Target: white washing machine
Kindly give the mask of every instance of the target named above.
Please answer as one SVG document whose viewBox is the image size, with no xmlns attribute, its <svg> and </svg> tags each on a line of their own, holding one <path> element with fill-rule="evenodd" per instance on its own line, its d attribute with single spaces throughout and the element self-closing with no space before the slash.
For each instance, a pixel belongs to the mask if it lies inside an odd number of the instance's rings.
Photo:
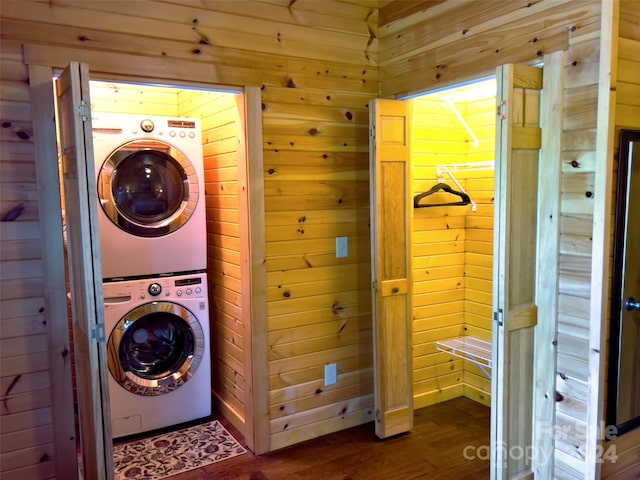
<svg viewBox="0 0 640 480">
<path fill-rule="evenodd" d="M 167 427 L 206 417 L 211 414 L 211 374 L 209 336 L 209 316 L 206 273 L 107 282 L 103 284 L 105 304 L 105 325 L 109 337 L 107 347 L 108 356 L 110 405 L 113 437 L 116 438 Z"/>
<path fill-rule="evenodd" d="M 92 119 L 97 192 L 99 207 L 99 224 L 103 278 L 108 279 L 133 277 L 204 270 L 206 266 L 206 229 L 202 138 L 199 120 L 195 119 L 152 116 L 95 113 Z"/>
</svg>

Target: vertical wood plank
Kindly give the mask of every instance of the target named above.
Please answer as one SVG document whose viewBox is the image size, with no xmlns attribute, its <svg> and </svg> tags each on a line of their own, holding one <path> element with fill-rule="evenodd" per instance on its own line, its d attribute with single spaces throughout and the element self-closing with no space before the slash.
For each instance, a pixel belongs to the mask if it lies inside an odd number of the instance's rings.
<svg viewBox="0 0 640 480">
<path fill-rule="evenodd" d="M 265 206 L 264 187 L 261 91 L 258 87 L 245 87 L 246 112 L 247 166 L 249 228 L 251 288 L 247 294 L 251 300 L 251 331 L 247 333 L 250 340 L 251 363 L 246 366 L 252 371 L 247 378 L 247 385 L 252 385 L 252 406 L 246 406 L 246 424 L 253 423 L 253 451 L 257 454 L 267 453 L 270 449 L 269 416 L 268 412 L 269 402 L 267 335 L 268 331 L 267 318 L 267 299 L 265 224 Z"/>
<path fill-rule="evenodd" d="M 554 451 L 553 437 L 549 434 L 551 426 L 555 424 L 555 398 L 557 319 L 557 312 L 559 275 L 560 195 L 561 187 L 563 114 L 564 109 L 565 67 L 566 52 L 557 52 L 544 57 L 544 63 L 541 129 L 542 127 L 542 145 L 540 157 L 538 219 L 538 238 L 537 293 L 538 316 L 539 320 L 536 332 L 536 339 L 534 369 L 535 386 L 534 399 L 534 415 L 535 421 L 533 447 L 538 454 L 534 459 L 534 471 L 539 478 L 552 478 L 554 469 L 553 455 Z"/>
<path fill-rule="evenodd" d="M 608 298 L 610 267 L 611 206 L 612 190 L 616 92 L 617 76 L 617 49 L 619 0 L 601 2 L 600 60 L 599 69 L 597 117 L 596 157 L 600 160 L 595 164 L 594 197 L 600 200 L 594 203 L 591 268 L 589 336 L 589 382 L 587 408 L 586 454 L 586 480 L 596 480 L 600 477 L 601 463 L 599 459 L 599 450 L 603 440 L 600 431 L 600 423 L 603 418 L 606 338 L 606 323 L 608 316 Z"/>
</svg>

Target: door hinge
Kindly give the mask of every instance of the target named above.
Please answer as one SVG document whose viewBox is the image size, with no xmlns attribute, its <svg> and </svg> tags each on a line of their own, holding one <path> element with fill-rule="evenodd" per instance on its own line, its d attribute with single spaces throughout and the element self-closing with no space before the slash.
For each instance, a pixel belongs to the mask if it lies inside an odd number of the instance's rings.
<svg viewBox="0 0 640 480">
<path fill-rule="evenodd" d="M 376 422 L 380 423 L 381 421 L 381 413 L 379 409 L 377 409 L 375 413 Z"/>
<path fill-rule="evenodd" d="M 373 280 L 372 285 L 373 290 L 376 291 L 378 290 L 378 282 L 377 280 Z"/>
<path fill-rule="evenodd" d="M 97 341 L 99 343 L 104 343 L 105 341 L 105 326 L 104 322 L 99 324 L 95 324 L 97 325 L 92 329 L 91 333 L 91 337 Z"/>
<path fill-rule="evenodd" d="M 505 120 L 507 119 L 507 111 L 506 109 L 507 101 L 503 99 L 502 104 L 497 105 L 497 115 L 500 119 Z"/>
<path fill-rule="evenodd" d="M 496 322 L 498 326 L 503 326 L 503 310 L 499 308 L 497 312 L 496 310 L 493 314 L 493 318 L 495 322 Z"/>
<path fill-rule="evenodd" d="M 370 129 L 370 138 L 373 140 L 375 140 L 376 136 L 375 135 L 375 126 L 371 126 Z"/>
<path fill-rule="evenodd" d="M 87 121 L 87 104 L 83 99 L 78 106 L 77 116 L 83 121 Z"/>
</svg>

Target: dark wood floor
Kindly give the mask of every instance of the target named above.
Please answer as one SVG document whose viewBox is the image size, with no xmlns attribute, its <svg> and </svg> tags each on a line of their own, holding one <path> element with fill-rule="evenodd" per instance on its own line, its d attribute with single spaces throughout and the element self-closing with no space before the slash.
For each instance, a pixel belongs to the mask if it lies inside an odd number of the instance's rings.
<svg viewBox="0 0 640 480">
<path fill-rule="evenodd" d="M 260 456 L 256 456 L 250 453 L 171 477 L 171 480 L 395 480 L 427 479 L 442 480 L 489 479 L 489 460 L 468 460 L 464 454 L 466 446 L 467 457 L 477 453 L 485 457 L 489 445 L 490 409 L 465 398 L 460 398 L 415 411 L 415 424 L 413 432 L 384 440 L 375 438 L 373 422 Z M 238 440 L 242 438 L 225 419 L 219 419 Z"/>
</svg>

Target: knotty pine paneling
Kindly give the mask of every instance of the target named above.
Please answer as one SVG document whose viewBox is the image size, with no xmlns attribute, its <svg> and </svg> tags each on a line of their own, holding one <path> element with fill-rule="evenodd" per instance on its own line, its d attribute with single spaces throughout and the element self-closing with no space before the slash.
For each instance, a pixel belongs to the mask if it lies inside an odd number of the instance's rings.
<svg viewBox="0 0 640 480">
<path fill-rule="evenodd" d="M 304 88 L 295 89 L 267 86 L 263 89 L 264 179 L 266 230 L 269 369 L 271 390 L 269 395 L 270 427 L 273 444 L 281 446 L 293 439 L 306 439 L 313 434 L 311 429 L 336 429 L 370 418 L 372 411 L 373 378 L 369 362 L 372 354 L 368 150 L 368 104 L 374 93 L 345 95 L 331 89 L 323 91 Z M 324 386 L 324 366 L 328 363 L 337 363 L 338 384 Z M 336 258 L 335 237 L 348 237 L 348 258 Z"/>
<path fill-rule="evenodd" d="M 493 246 L 494 199 L 495 171 L 487 167 L 474 172 L 466 172 L 464 186 L 477 206 L 476 211 L 467 215 L 465 226 L 467 233 L 465 255 L 465 334 L 491 342 L 492 338 Z M 495 161 L 496 133 L 495 96 L 470 100 L 464 106 L 464 118 L 477 138 L 477 144 L 471 143 L 466 162 L 488 162 Z M 465 361 L 464 378 L 464 395 L 486 405 L 491 405 L 491 380 L 473 363 Z"/>
<path fill-rule="evenodd" d="M 455 177 L 478 205 L 480 211 L 472 212 L 470 207 L 434 207 L 414 210 L 413 257 L 413 335 L 414 399 L 417 408 L 457 396 L 464 395 L 486 404 L 490 404 L 491 383 L 475 365 L 436 350 L 435 341 L 459 336 L 468 335 L 491 341 L 491 314 L 493 222 L 493 170 L 469 173 L 463 168 Z M 493 160 L 495 155 L 495 83 L 492 97 L 468 99 L 454 103 L 456 111 L 446 102 L 455 95 L 449 92 L 414 99 L 413 162 L 414 176 L 412 190 L 414 195 L 427 190 L 437 182 L 437 166 Z M 454 197 L 442 194 L 423 199 L 422 204 L 451 201 Z M 457 110 L 478 140 L 478 145 L 456 115 Z M 444 181 L 457 189 L 452 180 L 445 174 Z"/>
<path fill-rule="evenodd" d="M 178 91 L 173 88 L 166 88 L 147 85 L 117 83 L 97 81 L 91 81 L 91 106 L 92 112 L 105 112 L 127 114 L 137 114 L 167 116 L 178 116 Z"/>
<path fill-rule="evenodd" d="M 278 181 L 294 180 L 311 184 L 324 177 L 329 181 L 368 181 L 368 152 L 363 137 L 367 122 L 362 113 L 351 109 L 367 109 L 368 97 L 401 95 L 492 74 L 496 65 L 508 62 L 536 62 L 543 53 L 569 47 L 567 78 L 576 85 L 593 85 L 592 75 L 598 71 L 599 1 L 571 2 L 495 2 L 489 7 L 483 2 L 428 2 L 430 6 L 401 19 L 387 15 L 379 29 L 378 12 L 371 1 L 281 2 L 246 1 L 240 2 L 133 2 L 123 11 L 108 3 L 4 1 L 1 15 L 1 114 L 26 128 L 31 124 L 27 70 L 23 59 L 61 69 L 70 60 L 88 61 L 92 71 L 109 78 L 153 79 L 161 83 L 182 83 L 261 86 L 265 127 L 280 148 L 264 143 L 265 179 L 273 167 L 281 176 L 270 181 L 265 222 L 274 243 L 294 241 L 302 224 L 326 243 L 305 245 L 305 251 L 289 255 L 286 243 L 275 246 L 266 259 L 267 270 L 273 274 L 336 271 L 366 270 L 369 263 L 369 236 L 360 234 L 369 217 L 368 197 L 362 199 L 365 189 L 342 183 L 351 197 L 325 199 L 299 193 L 277 196 Z M 324 362 L 339 361 L 339 385 L 343 369 L 371 378 L 371 351 L 354 346 L 314 357 L 297 371 L 298 356 L 274 361 L 268 381 L 270 391 L 311 382 L 321 383 Z M 322 303 L 313 310 L 268 316 L 269 331 L 326 322 L 370 318 L 369 274 L 359 274 L 358 293 L 345 301 L 340 294 L 324 293 Z M 346 417 L 339 414 L 344 405 L 330 404 L 310 422 L 273 434 L 270 448 L 280 447 L 371 419 L 369 389 L 364 387 L 363 403 L 350 403 Z M 595 161 L 592 144 L 596 143 L 587 102 L 573 109 L 572 104 L 581 95 L 572 95 L 571 127 L 564 132 L 563 167 L 581 168 Z M 580 204 L 563 212 L 563 260 L 589 258 L 590 218 Z M 41 246 L 37 220 L 2 226 L 2 255 L 13 257 L 16 251 L 32 260 Z M 2 336 L 19 328 L 17 318 L 34 325 L 46 320 L 47 312 L 31 311 L 40 300 L 36 299 L 3 300 Z M 588 301 L 561 295 L 560 328 L 588 335 Z M 415 309 L 427 311 L 437 295 L 443 303 L 465 302 L 464 291 L 424 294 Z M 330 239 L 341 234 L 344 227 L 356 239 L 349 242 L 350 259 L 336 259 Z M 448 240 L 436 246 L 435 253 L 453 249 L 453 254 L 433 256 L 451 259 L 465 252 L 463 243 Z M 26 164 L 33 164 L 30 148 L 14 141 L 11 164 L 19 157 Z M 621 31 L 636 31 L 632 7 L 621 18 Z M 566 472 L 575 461 L 560 450 L 557 471 Z M 213 247 L 229 262 L 237 262 L 237 256 L 217 245 Z M 436 395 L 440 400 L 463 392 L 462 386 Z M 2 131 L 2 162 L 9 158 L 4 144 L 11 136 Z M 398 5 L 384 1 L 379 4 L 394 13 Z M 5 320 L 5 304 L 17 315 Z M 580 94 L 593 99 L 595 92 L 589 88 Z M 37 206 L 24 212 L 36 219 Z M 227 306 L 234 311 L 234 298 L 226 298 Z M 424 258 L 429 251 L 426 247 L 416 251 Z M 29 418 L 44 418 L 35 411 Z M 491 210 L 480 205 L 477 213 Z M 569 387 L 568 396 L 580 390 Z M 622 10 L 633 2 L 622 1 Z"/>
<path fill-rule="evenodd" d="M 595 134 L 596 126 L 594 114 L 597 98 L 599 37 L 577 37 L 568 50 L 568 57 L 572 62 L 567 67 L 565 98 L 565 119 L 563 136 L 569 141 L 562 146 L 562 186 L 561 201 L 559 287 L 558 295 L 559 307 L 558 315 L 557 372 L 556 381 L 573 387 L 564 392 L 560 401 L 556 403 L 556 416 L 566 429 L 566 434 L 556 440 L 556 471 L 569 478 L 581 478 L 586 442 L 583 428 L 587 420 L 586 400 L 577 394 L 581 389 L 588 389 L 591 383 L 598 380 L 588 375 L 589 361 L 589 301 L 591 293 L 591 260 L 594 201 L 593 190 L 593 173 L 595 169 L 595 135 L 584 135 L 584 131 Z M 579 133 L 583 141 L 576 142 L 571 139 Z"/>
<path fill-rule="evenodd" d="M 238 14 L 229 14 L 217 9 L 215 2 L 208 7 L 172 4 L 150 0 L 141 0 L 115 9 L 106 2 L 62 2 L 58 4 L 30 3 L 29 9 L 15 7 L 11 1 L 2 5 L 8 10 L 16 10 L 6 17 L 18 20 L 35 21 L 56 26 L 73 27 L 82 26 L 93 33 L 78 41 L 109 44 L 134 32 L 139 32 L 137 36 L 147 36 L 147 41 L 137 38 L 127 48 L 139 48 L 143 44 L 149 53 L 154 51 L 153 39 L 167 37 L 157 32 L 171 32 L 171 41 L 201 45 L 200 52 L 193 51 L 198 47 L 182 48 L 183 54 L 206 55 L 209 45 L 222 49 L 237 49 L 262 53 L 296 57 L 302 51 L 309 52 L 307 58 L 329 61 L 342 57 L 346 63 L 356 63 L 369 57 L 372 66 L 376 60 L 376 37 L 366 28 L 365 17 L 361 17 L 359 33 L 334 29 L 330 34 L 325 34 L 324 25 L 334 25 L 330 20 L 311 29 L 293 15 L 285 22 L 274 21 L 268 17 L 253 18 L 245 13 L 252 10 L 249 4 Z M 286 5 L 279 9 L 281 15 L 287 10 Z M 372 10 L 359 8 L 360 12 Z M 153 53 L 159 55 L 164 49 Z"/>
<path fill-rule="evenodd" d="M 241 431 L 244 427 L 245 411 L 245 393 L 249 390 L 245 384 L 244 376 L 245 322 L 249 320 L 247 315 L 243 315 L 243 299 L 241 267 L 243 256 L 240 246 L 240 189 L 238 164 L 244 157 L 239 156 L 240 142 L 243 137 L 240 132 L 245 128 L 240 119 L 236 94 L 185 90 L 179 94 L 179 108 L 183 116 L 200 118 L 202 125 L 205 177 L 207 253 L 212 364 L 212 388 L 216 403 L 215 408 L 227 413 L 229 418 Z"/>
<path fill-rule="evenodd" d="M 381 95 L 403 95 L 454 84 L 482 76 L 494 74 L 497 66 L 506 63 L 532 63 L 545 53 L 567 48 L 571 40 L 577 36 L 597 34 L 600 5 L 598 1 L 580 2 L 570 5 L 547 1 L 525 4 L 515 1 L 496 2 L 489 5 L 479 2 L 468 1 L 460 3 L 446 2 L 381 27 L 379 55 L 381 70 Z"/>
<path fill-rule="evenodd" d="M 464 365 L 455 358 L 437 351 L 435 341 L 464 335 L 464 246 L 465 238 L 464 219 L 465 209 L 460 207 L 434 207 L 414 209 L 414 229 L 412 239 L 414 257 L 412 262 L 413 274 L 413 384 L 414 407 L 419 408 L 452 395 L 434 393 L 451 391 L 462 393 Z M 468 152 L 464 134 L 453 111 L 442 100 L 427 98 L 414 99 L 412 145 L 413 173 L 412 196 L 428 190 L 437 182 L 436 167 L 438 163 L 461 163 Z M 422 204 L 447 202 L 447 195 L 437 194 L 423 199 Z M 445 292 L 458 294 L 454 296 L 444 296 Z"/>
<path fill-rule="evenodd" d="M 0 216 L 3 220 L 0 224 L 0 312 L 0 390 L 4 393 L 0 413 L 0 475 L 3 479 L 26 478 L 47 478 L 55 474 L 51 385 L 49 370 L 45 304 L 37 189 L 34 158 L 33 133 L 30 115 L 30 91 L 26 81 L 27 71 L 21 60 L 21 52 L 19 43 L 3 41 L 0 50 L 0 126 Z"/>
</svg>

